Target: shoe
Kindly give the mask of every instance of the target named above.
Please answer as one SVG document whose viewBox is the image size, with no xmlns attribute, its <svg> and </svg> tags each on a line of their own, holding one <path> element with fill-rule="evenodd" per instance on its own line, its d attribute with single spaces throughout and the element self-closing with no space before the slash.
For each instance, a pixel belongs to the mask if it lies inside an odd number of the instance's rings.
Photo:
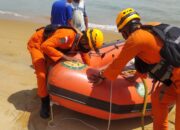
<svg viewBox="0 0 180 130">
<path fill-rule="evenodd" d="M 47 97 L 41 98 L 41 103 L 40 116 L 41 118 L 46 119 L 50 117 L 50 100 L 49 96 L 45 96 Z"/>
</svg>

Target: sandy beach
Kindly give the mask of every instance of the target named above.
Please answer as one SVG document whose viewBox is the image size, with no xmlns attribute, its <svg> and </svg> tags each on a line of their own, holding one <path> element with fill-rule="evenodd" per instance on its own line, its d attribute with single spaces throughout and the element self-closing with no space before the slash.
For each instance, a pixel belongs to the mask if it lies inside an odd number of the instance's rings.
<svg viewBox="0 0 180 130">
<path fill-rule="evenodd" d="M 62 107 L 55 104 L 54 109 L 55 127 L 48 126 L 48 120 L 41 119 L 39 116 L 40 101 L 36 93 L 37 90 L 36 85 L 36 80 L 35 76 L 34 71 L 31 67 L 31 59 L 28 51 L 27 50 L 27 42 L 30 37 L 36 28 L 43 26 L 43 24 L 32 23 L 23 21 L 19 21 L 11 20 L 0 19 L 0 46 L 0 85 L 0 130 L 106 130 L 108 125 L 108 121 L 99 119 L 78 113 Z M 141 130 L 141 118 L 134 118 L 132 119 L 127 119 L 112 121 L 110 130 Z M 104 31 L 105 37 L 105 41 L 109 41 L 117 39 L 121 36 L 120 35 L 112 32 Z M 174 130 L 174 119 L 175 113 L 174 109 L 170 112 L 169 121 L 169 130 Z M 145 130 L 152 130 L 152 119 L 147 116 L 145 124 Z"/>
</svg>

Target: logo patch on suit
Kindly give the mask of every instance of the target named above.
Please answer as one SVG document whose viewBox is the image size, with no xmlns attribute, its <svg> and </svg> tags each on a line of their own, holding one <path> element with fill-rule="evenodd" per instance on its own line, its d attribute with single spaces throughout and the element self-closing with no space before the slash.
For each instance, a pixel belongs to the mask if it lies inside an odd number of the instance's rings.
<svg viewBox="0 0 180 130">
<path fill-rule="evenodd" d="M 68 37 L 64 37 L 59 39 L 59 43 L 64 44 L 68 42 Z"/>
</svg>

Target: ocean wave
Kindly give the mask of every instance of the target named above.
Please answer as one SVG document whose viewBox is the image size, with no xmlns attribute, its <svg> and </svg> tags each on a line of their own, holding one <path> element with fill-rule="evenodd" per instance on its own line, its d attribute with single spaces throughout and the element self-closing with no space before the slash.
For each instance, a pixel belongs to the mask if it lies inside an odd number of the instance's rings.
<svg viewBox="0 0 180 130">
<path fill-rule="evenodd" d="M 0 10 L 0 14 L 5 15 L 7 15 L 17 17 L 26 18 L 30 18 L 27 16 L 25 16 L 21 14 L 14 12 L 6 11 Z"/>
<path fill-rule="evenodd" d="M 103 25 L 92 23 L 87 24 L 89 25 L 89 27 L 102 29 L 103 30 L 112 31 L 117 32 L 117 29 L 115 25 Z"/>
<path fill-rule="evenodd" d="M 89 27 L 94 28 L 96 28 L 104 30 L 117 32 L 117 29 L 115 25 L 103 25 L 96 23 L 88 23 Z M 0 15 L 5 15 L 9 17 L 13 16 L 14 17 L 18 17 L 24 19 L 28 19 L 26 18 L 31 19 L 33 18 L 29 16 L 25 16 L 21 14 L 15 12 L 7 11 L 0 10 Z M 44 19 L 48 24 L 49 20 L 49 16 L 48 18 L 48 22 L 47 20 L 47 17 L 37 17 L 36 19 L 38 22 L 38 19 Z"/>
</svg>

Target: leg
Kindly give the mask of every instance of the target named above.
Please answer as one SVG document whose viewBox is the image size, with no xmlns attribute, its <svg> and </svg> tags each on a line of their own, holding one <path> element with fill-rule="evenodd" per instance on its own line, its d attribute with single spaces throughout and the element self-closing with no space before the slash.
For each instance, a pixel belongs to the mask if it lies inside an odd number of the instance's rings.
<svg viewBox="0 0 180 130">
<path fill-rule="evenodd" d="M 48 96 L 48 94 L 46 84 L 46 75 L 47 71 L 46 73 L 45 61 L 44 59 L 41 59 L 37 60 L 34 64 L 35 71 L 37 79 L 38 92 L 37 92 L 39 97 L 43 98 L 44 97 Z"/>
<path fill-rule="evenodd" d="M 157 88 L 156 87 L 155 93 L 154 91 L 151 97 L 152 101 L 152 106 L 153 122 L 153 129 L 156 130 L 168 130 L 168 114 L 169 110 L 168 106 L 171 104 L 175 103 L 176 97 L 175 91 L 174 87 L 169 87 L 165 92 L 161 101 L 160 101 L 159 97 L 161 89 L 162 86 L 161 86 Z"/>
<path fill-rule="evenodd" d="M 41 59 L 37 60 L 35 63 L 34 61 L 34 66 L 36 71 L 35 71 L 37 78 L 38 90 L 38 94 L 41 99 L 41 105 L 40 116 L 43 118 L 48 118 L 49 116 L 50 102 L 47 90 L 46 81 L 46 70 L 45 63 L 44 59 Z"/>
<path fill-rule="evenodd" d="M 31 56 L 33 65 L 34 65 L 35 72 L 37 80 L 38 91 L 37 93 L 38 95 L 41 99 L 41 105 L 40 116 L 43 118 L 48 118 L 49 116 L 50 103 L 46 85 L 46 78 L 47 72 L 46 68 L 45 59 L 43 54 L 41 50 L 40 51 L 40 47 L 38 48 L 37 46 L 41 44 L 39 43 L 40 44 L 34 43 L 33 44 L 33 40 L 31 46 L 29 44 L 28 49 L 30 52 Z"/>
</svg>

